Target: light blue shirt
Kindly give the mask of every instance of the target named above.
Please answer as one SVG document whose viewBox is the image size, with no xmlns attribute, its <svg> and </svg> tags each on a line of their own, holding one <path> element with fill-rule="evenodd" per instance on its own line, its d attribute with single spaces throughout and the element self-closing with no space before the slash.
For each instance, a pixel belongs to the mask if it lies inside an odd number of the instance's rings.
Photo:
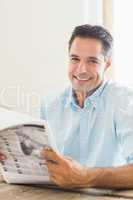
<svg viewBox="0 0 133 200">
<path fill-rule="evenodd" d="M 71 87 L 67 89 L 60 94 L 54 94 L 47 97 L 43 100 L 41 108 L 41 118 L 46 119 L 51 127 L 57 147 L 60 153 L 69 156 L 83 164 L 90 167 L 105 167 L 120 166 L 126 164 L 133 164 L 133 89 L 125 87 L 117 84 L 110 81 L 104 81 L 104 83 L 90 96 L 86 99 L 84 104 L 84 108 L 81 108 L 77 105 L 73 96 L 73 91 Z"/>
</svg>

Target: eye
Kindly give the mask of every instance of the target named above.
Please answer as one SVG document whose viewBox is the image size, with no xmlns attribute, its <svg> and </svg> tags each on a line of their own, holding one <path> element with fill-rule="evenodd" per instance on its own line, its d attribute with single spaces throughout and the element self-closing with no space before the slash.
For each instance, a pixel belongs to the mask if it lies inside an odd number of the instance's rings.
<svg viewBox="0 0 133 200">
<path fill-rule="evenodd" d="M 76 63 L 80 61 L 80 59 L 76 57 L 71 57 L 70 60 L 72 63 Z"/>
<path fill-rule="evenodd" d="M 100 63 L 96 60 L 88 60 L 88 62 L 87 60 L 88 64 L 98 64 Z"/>
</svg>

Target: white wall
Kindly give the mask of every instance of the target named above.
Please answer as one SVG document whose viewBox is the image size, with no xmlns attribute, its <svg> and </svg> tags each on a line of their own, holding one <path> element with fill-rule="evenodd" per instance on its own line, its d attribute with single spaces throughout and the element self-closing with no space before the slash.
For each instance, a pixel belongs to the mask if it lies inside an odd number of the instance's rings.
<svg viewBox="0 0 133 200">
<path fill-rule="evenodd" d="M 67 75 L 67 46 L 69 38 L 73 28 L 77 25 L 84 23 L 86 19 L 88 23 L 94 18 L 86 16 L 86 2 L 89 7 L 89 3 L 85 0 L 11 0 L 1 0 L 0 3 L 0 71 L 1 69 L 0 78 L 0 104 L 4 105 L 13 109 L 29 113 L 33 115 L 37 115 L 39 108 L 39 100 L 41 96 L 46 95 L 49 91 L 58 90 L 68 84 Z M 93 10 L 95 10 L 94 2 L 93 4 Z"/>
<path fill-rule="evenodd" d="M 90 23 L 96 25 L 94 24 L 102 25 L 103 23 L 103 0 L 83 0 L 82 3 L 83 1 L 84 9 L 84 16 L 83 23 Z"/>
</svg>

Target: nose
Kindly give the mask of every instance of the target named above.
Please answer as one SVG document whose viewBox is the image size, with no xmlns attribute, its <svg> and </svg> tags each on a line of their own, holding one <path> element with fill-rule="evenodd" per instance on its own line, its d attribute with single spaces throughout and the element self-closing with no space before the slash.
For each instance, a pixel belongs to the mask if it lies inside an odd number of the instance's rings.
<svg viewBox="0 0 133 200">
<path fill-rule="evenodd" d="M 77 72 L 80 73 L 86 73 L 87 71 L 87 66 L 85 62 L 80 62 L 78 66 Z"/>
</svg>

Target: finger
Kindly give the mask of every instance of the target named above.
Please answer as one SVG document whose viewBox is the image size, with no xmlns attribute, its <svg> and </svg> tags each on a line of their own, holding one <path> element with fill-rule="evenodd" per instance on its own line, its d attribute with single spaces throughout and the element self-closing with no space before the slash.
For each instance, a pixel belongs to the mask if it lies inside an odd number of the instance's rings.
<svg viewBox="0 0 133 200">
<path fill-rule="evenodd" d="M 60 174 L 61 171 L 59 165 L 52 163 L 48 161 L 46 161 L 46 165 L 48 169 L 49 173 L 54 175 L 55 174 Z"/>
<path fill-rule="evenodd" d="M 51 182 L 52 182 L 56 185 L 61 186 L 59 187 L 63 187 L 63 180 L 61 176 L 53 175 L 51 175 L 50 178 Z"/>
<path fill-rule="evenodd" d="M 0 160 L 5 160 L 7 158 L 5 154 L 1 152 L 0 153 Z"/>
<path fill-rule="evenodd" d="M 56 176 L 52 174 L 50 174 L 50 181 L 54 182 L 52 181 L 56 180 Z"/>
<path fill-rule="evenodd" d="M 49 159 L 46 159 L 45 163 L 46 162 L 50 164 L 56 165 L 59 164 L 57 161 Z"/>
<path fill-rule="evenodd" d="M 56 176 L 50 176 L 50 181 L 56 185 L 58 185 L 58 183 L 55 177 Z"/>
<path fill-rule="evenodd" d="M 73 161 L 73 159 L 72 158 L 68 156 L 64 156 L 64 158 L 68 160 Z"/>
<path fill-rule="evenodd" d="M 45 159 L 48 160 L 54 161 L 58 163 L 62 161 L 63 159 L 63 157 L 58 153 L 52 149 L 48 148 L 44 148 L 46 149 L 43 149 L 41 153 L 42 155 L 42 157 L 43 155 Z"/>
<path fill-rule="evenodd" d="M 66 183 L 62 177 L 60 176 L 51 176 L 51 180 L 50 178 L 51 182 L 52 182 L 58 186 L 63 189 L 71 189 L 72 187 L 70 184 Z"/>
</svg>

